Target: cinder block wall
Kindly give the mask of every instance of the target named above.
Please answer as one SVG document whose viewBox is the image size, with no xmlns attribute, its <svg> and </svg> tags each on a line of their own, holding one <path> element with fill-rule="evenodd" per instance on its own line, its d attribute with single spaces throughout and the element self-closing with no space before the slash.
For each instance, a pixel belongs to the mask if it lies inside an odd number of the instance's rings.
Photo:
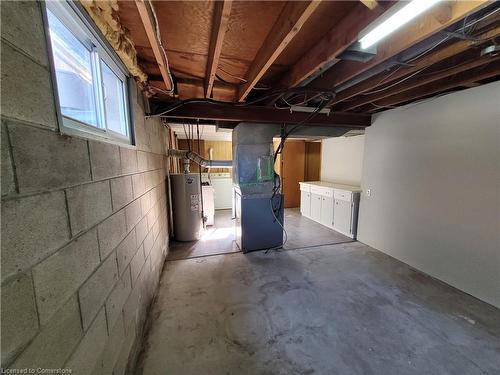
<svg viewBox="0 0 500 375">
<path fill-rule="evenodd" d="M 1 196 L 1 353 L 2 367 L 73 368 L 73 374 L 123 374 L 137 350 L 148 306 L 156 289 L 168 245 L 165 184 L 166 170 L 163 127 L 157 120 L 145 120 L 140 94 L 133 93 L 133 108 L 137 147 L 120 146 L 59 134 L 40 4 L 36 2 L 1 1 Z"/>
</svg>

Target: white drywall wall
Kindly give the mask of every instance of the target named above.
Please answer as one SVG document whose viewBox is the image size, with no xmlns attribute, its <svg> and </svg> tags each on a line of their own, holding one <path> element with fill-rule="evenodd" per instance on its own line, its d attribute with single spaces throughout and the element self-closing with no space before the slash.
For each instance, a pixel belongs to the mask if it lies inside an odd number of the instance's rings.
<svg viewBox="0 0 500 375">
<path fill-rule="evenodd" d="M 479 87 L 447 95 L 425 102 L 381 113 L 366 131 L 362 183 L 364 191 L 361 200 L 358 239 L 363 242 L 487 302 L 500 308 L 500 81 Z M 371 196 L 367 195 L 366 189 L 371 189 Z"/>
<path fill-rule="evenodd" d="M 330 138 L 322 141 L 321 170 L 321 181 L 344 183 L 345 184 L 359 186 L 361 181 L 363 157 L 364 141 L 364 135 L 357 136 Z"/>
</svg>

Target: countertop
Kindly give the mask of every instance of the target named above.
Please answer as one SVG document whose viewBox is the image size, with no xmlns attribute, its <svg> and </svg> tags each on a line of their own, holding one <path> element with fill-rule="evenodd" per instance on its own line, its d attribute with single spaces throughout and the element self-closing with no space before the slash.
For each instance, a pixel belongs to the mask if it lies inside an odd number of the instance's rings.
<svg viewBox="0 0 500 375">
<path fill-rule="evenodd" d="M 359 186 L 355 186 L 342 184 L 323 181 L 306 181 L 304 182 L 299 182 L 299 184 L 305 184 L 317 186 L 343 190 L 355 192 L 361 192 L 362 190 Z"/>
</svg>

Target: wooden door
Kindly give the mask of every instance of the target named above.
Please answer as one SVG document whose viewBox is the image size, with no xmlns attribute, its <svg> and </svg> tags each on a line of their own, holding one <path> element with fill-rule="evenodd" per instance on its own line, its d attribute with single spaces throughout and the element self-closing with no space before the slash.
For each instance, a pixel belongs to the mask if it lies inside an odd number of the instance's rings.
<svg viewBox="0 0 500 375">
<path fill-rule="evenodd" d="M 305 141 L 287 141 L 285 144 L 282 155 L 282 179 L 284 198 L 284 208 L 295 208 L 300 206 L 300 193 L 299 182 L 304 181 L 305 165 Z"/>
<path fill-rule="evenodd" d="M 309 142 L 305 141 L 305 181 L 320 181 L 321 157 L 321 142 Z"/>
</svg>

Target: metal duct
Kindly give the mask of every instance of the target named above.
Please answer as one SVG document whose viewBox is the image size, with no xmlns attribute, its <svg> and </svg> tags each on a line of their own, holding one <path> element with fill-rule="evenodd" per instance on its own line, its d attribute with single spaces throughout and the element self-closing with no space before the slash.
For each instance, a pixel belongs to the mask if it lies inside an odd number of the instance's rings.
<svg viewBox="0 0 500 375">
<path fill-rule="evenodd" d="M 232 168 L 233 164 L 232 160 L 206 160 L 196 153 L 188 150 L 184 150 L 168 149 L 168 155 L 172 157 L 182 158 L 187 159 L 196 163 L 202 167 L 207 168 Z"/>
</svg>

